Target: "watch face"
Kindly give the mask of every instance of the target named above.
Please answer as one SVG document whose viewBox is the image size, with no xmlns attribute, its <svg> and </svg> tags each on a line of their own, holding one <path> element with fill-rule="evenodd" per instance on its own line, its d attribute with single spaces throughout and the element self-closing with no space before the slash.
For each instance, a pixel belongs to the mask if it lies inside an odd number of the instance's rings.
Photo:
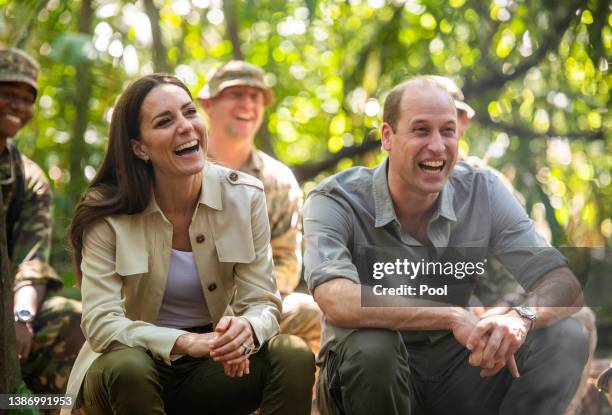
<svg viewBox="0 0 612 415">
<path fill-rule="evenodd" d="M 28 310 L 20 310 L 15 313 L 15 316 L 18 321 L 25 322 L 30 322 L 32 321 L 34 317 L 32 313 Z"/>
<path fill-rule="evenodd" d="M 533 320 L 536 318 L 536 312 L 532 309 L 528 307 L 522 306 L 521 307 L 517 307 L 517 312 L 522 316 L 530 319 Z"/>
</svg>

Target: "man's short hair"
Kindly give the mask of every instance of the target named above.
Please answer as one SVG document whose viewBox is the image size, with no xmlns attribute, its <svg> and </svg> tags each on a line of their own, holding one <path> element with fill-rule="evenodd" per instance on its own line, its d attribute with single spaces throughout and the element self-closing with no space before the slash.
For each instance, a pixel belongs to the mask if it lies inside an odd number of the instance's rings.
<svg viewBox="0 0 612 415">
<path fill-rule="evenodd" d="M 39 65 L 35 60 L 22 50 L 14 48 L 0 48 L 0 82 L 17 82 L 24 83 L 31 87 L 36 96 L 38 90 L 37 79 L 40 69 Z"/>
<path fill-rule="evenodd" d="M 385 99 L 383 113 L 383 121 L 391 126 L 392 129 L 395 133 L 401 110 L 401 102 L 406 89 L 411 85 L 415 83 L 420 83 L 433 85 L 448 93 L 450 98 L 453 98 L 444 84 L 439 81 L 436 76 L 424 75 L 419 75 L 410 78 L 392 88 Z"/>
<path fill-rule="evenodd" d="M 215 70 L 208 82 L 203 88 L 198 95 L 198 99 L 211 99 L 216 97 L 225 89 L 234 86 L 249 86 L 257 88 L 263 92 L 264 98 L 264 103 L 266 106 L 271 105 L 274 101 L 274 95 L 271 89 L 264 83 L 264 71 L 259 67 L 242 60 L 233 60 L 224 64 Z"/>
</svg>

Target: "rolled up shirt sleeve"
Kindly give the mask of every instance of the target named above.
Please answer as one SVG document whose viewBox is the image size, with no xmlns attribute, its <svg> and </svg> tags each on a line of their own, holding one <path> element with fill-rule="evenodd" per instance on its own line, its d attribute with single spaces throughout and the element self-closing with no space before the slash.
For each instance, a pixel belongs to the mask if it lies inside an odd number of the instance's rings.
<svg viewBox="0 0 612 415">
<path fill-rule="evenodd" d="M 81 326 L 86 339 L 94 351 L 101 353 L 112 349 L 117 343 L 132 347 L 137 347 L 151 351 L 154 357 L 161 359 L 170 364 L 170 353 L 178 337 L 188 332 L 182 330 L 160 327 L 143 321 L 135 320 L 126 317 L 122 293 L 123 283 L 121 278 L 131 278 L 119 276 L 116 271 L 116 235 L 111 227 L 104 219 L 93 225 L 85 232 L 81 268 L 83 276 L 81 289 L 82 295 L 83 310 Z"/>
<path fill-rule="evenodd" d="M 343 205 L 341 201 L 335 199 L 329 194 L 323 191 L 312 191 L 305 204 L 303 215 L 303 224 L 305 244 L 304 262 L 305 266 L 305 278 L 311 293 L 319 285 L 327 281 L 337 278 L 346 278 L 356 283 L 360 283 L 357 270 L 352 261 L 350 246 L 352 239 L 353 226 L 349 208 Z"/>
<path fill-rule="evenodd" d="M 534 224 L 518 201 L 502 183 L 499 179 L 491 174 L 490 181 L 490 200 L 492 216 L 492 228 L 491 253 L 499 259 L 515 277 L 522 287 L 528 290 L 532 288 L 542 276 L 553 269 L 567 265 L 566 258 L 556 249 L 549 244 L 535 229 Z"/>
</svg>

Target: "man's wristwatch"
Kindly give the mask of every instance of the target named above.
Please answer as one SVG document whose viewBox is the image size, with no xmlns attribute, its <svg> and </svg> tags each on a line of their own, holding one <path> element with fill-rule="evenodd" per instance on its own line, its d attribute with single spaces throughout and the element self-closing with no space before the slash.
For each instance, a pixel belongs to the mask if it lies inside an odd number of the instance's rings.
<svg viewBox="0 0 612 415">
<path fill-rule="evenodd" d="M 30 311 L 26 309 L 22 309 L 22 310 L 15 311 L 14 315 L 15 317 L 15 322 L 31 323 L 33 321 L 34 317 L 34 316 Z"/>
<path fill-rule="evenodd" d="M 537 317 L 537 312 L 533 309 L 529 307 L 525 306 L 516 306 L 511 309 L 518 313 L 520 317 L 525 318 L 531 321 L 531 329 L 534 325 Z"/>
</svg>

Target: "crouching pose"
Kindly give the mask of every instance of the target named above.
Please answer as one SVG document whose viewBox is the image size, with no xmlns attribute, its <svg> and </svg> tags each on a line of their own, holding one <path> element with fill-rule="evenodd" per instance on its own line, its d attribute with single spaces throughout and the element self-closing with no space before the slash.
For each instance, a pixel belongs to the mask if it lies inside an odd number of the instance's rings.
<svg viewBox="0 0 612 415">
<path fill-rule="evenodd" d="M 206 413 L 247 414 L 259 408 L 263 414 L 309 414 L 314 376 L 314 358 L 308 346 L 297 336 L 277 335 L 281 304 L 274 277 L 266 206 L 262 183 L 253 177 L 206 162 L 206 130 L 185 84 L 171 75 L 150 75 L 133 82 L 118 100 L 111 122 L 108 152 L 99 171 L 78 205 L 70 232 L 76 268 L 81 280 L 83 307 L 82 327 L 86 340 L 69 378 L 68 393 L 78 395 L 77 404 L 84 406 L 87 413 L 120 414 Z"/>
<path fill-rule="evenodd" d="M 537 234 L 528 216 L 507 188 L 487 169 L 476 170 L 458 160 L 457 111 L 445 87 L 429 77 L 416 77 L 395 87 L 386 97 L 381 135 L 383 147 L 390 156 L 374 169 L 355 167 L 324 180 L 310 195 L 304 208 L 305 272 L 309 287 L 324 314 L 324 334 L 319 358 L 322 365 L 317 392 L 319 408 L 323 414 L 470 414 L 533 415 L 562 414 L 575 392 L 587 357 L 588 343 L 584 325 L 570 317 L 582 304 L 580 285 L 567 266 L 564 257 Z M 506 266 L 528 293 L 521 306 L 493 309 L 477 318 L 465 308 L 475 279 L 458 273 L 478 263 L 453 260 L 460 253 L 478 258 L 493 255 Z M 444 263 L 451 266 L 451 271 L 415 271 L 408 278 L 400 260 L 424 267 Z M 405 297 L 378 296 L 382 283 L 391 284 L 394 293 L 407 286 Z M 425 299 L 411 294 L 421 280 L 418 293 L 434 284 L 439 285 Z M 382 263 L 386 277 L 374 275 Z"/>
</svg>

